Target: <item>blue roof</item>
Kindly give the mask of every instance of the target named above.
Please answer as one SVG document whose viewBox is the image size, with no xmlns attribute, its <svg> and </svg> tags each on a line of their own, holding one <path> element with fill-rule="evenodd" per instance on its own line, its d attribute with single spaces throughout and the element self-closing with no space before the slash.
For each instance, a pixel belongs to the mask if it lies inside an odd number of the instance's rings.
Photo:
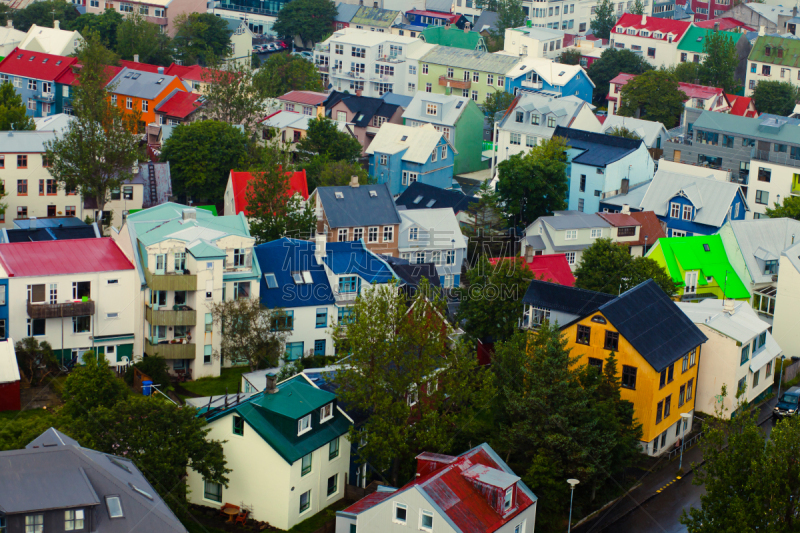
<svg viewBox="0 0 800 533">
<path fill-rule="evenodd" d="M 326 243 L 326 256 L 324 260 L 325 264 L 337 275 L 346 274 L 357 274 L 371 284 L 378 283 L 386 283 L 393 278 L 397 277 L 387 263 L 367 249 L 362 241 L 353 241 L 351 242 L 338 242 Z"/>
<path fill-rule="evenodd" d="M 644 142 L 640 139 L 630 139 L 558 126 L 553 135 L 566 138 L 568 147 L 584 151 L 572 159 L 573 163 L 583 164 L 602 168 L 611 163 L 615 162 L 636 151 Z"/>
<path fill-rule="evenodd" d="M 263 274 L 260 281 L 261 301 L 266 308 L 286 308 L 330 305 L 335 302 L 323 265 L 317 265 L 314 255 L 314 243 L 310 241 L 284 238 L 259 245 L 254 248 L 256 260 Z M 296 285 L 291 276 L 292 271 L 310 271 L 313 283 Z M 271 289 L 266 285 L 265 276 L 270 273 L 275 275 L 277 287 Z"/>
<path fill-rule="evenodd" d="M 41 218 L 35 219 L 36 226 L 41 228 L 48 227 L 86 226 L 84 221 L 76 217 L 50 217 L 48 218 Z M 29 229 L 34 219 L 17 219 L 13 221 L 16 228 L 23 229 Z"/>
<path fill-rule="evenodd" d="M 409 96 L 401 95 L 390 92 L 386 92 L 382 97 L 385 102 L 405 108 L 409 106 L 413 99 L 413 97 Z"/>
</svg>

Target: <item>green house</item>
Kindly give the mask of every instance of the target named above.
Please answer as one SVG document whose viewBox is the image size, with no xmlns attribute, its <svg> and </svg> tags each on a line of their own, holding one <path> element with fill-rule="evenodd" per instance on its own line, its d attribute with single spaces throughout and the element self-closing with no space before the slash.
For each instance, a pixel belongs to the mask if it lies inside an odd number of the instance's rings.
<svg viewBox="0 0 800 533">
<path fill-rule="evenodd" d="M 430 44 L 433 44 L 470 50 L 484 51 L 487 50 L 486 44 L 483 37 L 479 33 L 470 31 L 465 31 L 453 26 L 449 27 L 441 26 L 428 26 L 421 34 L 421 39 Z"/>
<path fill-rule="evenodd" d="M 704 51 L 704 46 L 708 35 L 714 33 L 715 30 L 691 26 L 684 34 L 678 45 L 678 58 L 679 62 L 690 62 L 701 63 L 707 55 Z M 726 37 L 735 44 L 740 38 L 744 38 L 743 34 L 730 31 L 720 31 L 718 32 Z"/>
<path fill-rule="evenodd" d="M 750 293 L 732 266 L 720 236 L 716 234 L 707 236 L 660 238 L 646 256 L 654 260 L 666 270 L 678 286 L 678 295 L 682 301 L 711 298 L 749 301 Z"/>
</svg>

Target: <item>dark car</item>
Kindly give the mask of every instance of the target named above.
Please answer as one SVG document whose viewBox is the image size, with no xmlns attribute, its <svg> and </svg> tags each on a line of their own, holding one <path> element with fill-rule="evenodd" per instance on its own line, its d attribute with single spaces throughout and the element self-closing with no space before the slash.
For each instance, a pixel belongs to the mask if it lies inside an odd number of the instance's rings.
<svg viewBox="0 0 800 533">
<path fill-rule="evenodd" d="M 790 387 L 785 393 L 784 391 L 773 411 L 773 417 L 777 417 L 794 416 L 797 412 L 800 401 L 800 386 Z"/>
</svg>

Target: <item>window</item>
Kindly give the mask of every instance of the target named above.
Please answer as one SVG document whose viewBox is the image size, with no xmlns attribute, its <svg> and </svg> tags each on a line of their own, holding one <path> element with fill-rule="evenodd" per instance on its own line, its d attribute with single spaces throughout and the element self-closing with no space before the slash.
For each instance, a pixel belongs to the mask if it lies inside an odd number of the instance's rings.
<svg viewBox="0 0 800 533">
<path fill-rule="evenodd" d="M 442 145 L 440 149 L 440 159 L 444 160 L 447 158 L 448 152 L 447 147 L 446 145 Z"/>
<path fill-rule="evenodd" d="M 768 201 L 769 193 L 768 191 L 756 190 L 755 202 L 758 204 L 764 205 L 768 205 Z"/>
<path fill-rule="evenodd" d="M 383 241 L 381 242 L 393 242 L 393 235 L 394 227 L 392 226 L 384 226 L 383 231 Z"/>
<path fill-rule="evenodd" d="M 591 238 L 595 239 L 597 238 L 601 238 L 602 236 L 602 228 L 600 229 L 592 229 L 591 232 Z"/>
<path fill-rule="evenodd" d="M 589 357 L 588 360 L 588 366 L 595 368 L 599 371 L 597 372 L 602 372 L 602 368 L 603 362 L 601 359 Z"/>
<path fill-rule="evenodd" d="M 690 353 L 690 367 L 695 365 L 696 359 L 696 354 L 697 350 L 695 347 Z"/>
<path fill-rule="evenodd" d="M 752 387 L 754 388 L 758 386 L 759 382 L 760 373 L 760 369 L 753 374 Z"/>
<path fill-rule="evenodd" d="M 591 328 L 589 326 L 579 325 L 577 327 L 577 333 L 576 342 L 580 344 L 589 345 L 590 343 L 590 332 Z"/>
<path fill-rule="evenodd" d="M 636 230 L 634 226 L 630 226 L 628 227 L 620 227 L 617 229 L 618 237 L 625 237 L 634 236 L 636 232 Z"/>
<path fill-rule="evenodd" d="M 671 409 L 671 395 L 664 400 L 664 412 L 663 414 L 664 418 L 665 418 L 669 417 Z"/>
<path fill-rule="evenodd" d="M 333 418 L 333 403 L 330 403 L 323 406 L 320 410 L 320 421 L 321 423 Z"/>
<path fill-rule="evenodd" d="M 430 83 L 426 83 L 426 92 L 431 93 L 432 91 L 432 84 Z"/>
<path fill-rule="evenodd" d="M 565 240 L 573 240 L 577 239 L 577 230 L 566 230 L 565 235 Z"/>
<path fill-rule="evenodd" d="M 536 114 L 531 114 L 531 124 L 534 125 L 539 125 L 540 123 L 540 115 Z"/>
<path fill-rule="evenodd" d="M 537 142 L 537 138 L 534 136 L 526 135 L 526 146 L 528 147 L 532 147 L 536 146 Z"/>
<path fill-rule="evenodd" d="M 686 399 L 687 402 L 692 399 L 692 397 L 693 379 L 692 379 L 688 382 L 687 386 Z"/>
<path fill-rule="evenodd" d="M 29 78 L 27 86 L 28 90 L 35 91 L 37 90 L 37 81 Z"/>
<path fill-rule="evenodd" d="M 43 526 L 44 518 L 44 514 L 37 514 L 35 515 L 31 515 L 25 516 L 25 533 L 43 533 L 44 529 Z"/>
<path fill-rule="evenodd" d="M 656 50 L 655 48 L 649 47 L 647 53 L 648 57 L 655 58 Z"/>
<path fill-rule="evenodd" d="M 579 192 L 585 192 L 586 184 L 586 175 L 582 175 L 580 176 L 579 187 Z"/>
<path fill-rule="evenodd" d="M 676 203 L 671 203 L 670 216 L 672 218 L 679 218 L 680 216 L 681 207 L 680 204 Z"/>
<path fill-rule="evenodd" d="M 489 86 L 493 85 L 494 81 L 494 75 L 492 74 L 487 74 L 487 79 L 486 81 Z"/>
<path fill-rule="evenodd" d="M 740 365 L 742 365 L 746 363 L 749 359 L 750 353 L 750 344 L 746 344 L 742 349 L 741 352 Z"/>
<path fill-rule="evenodd" d="M 300 495 L 300 513 L 302 513 L 310 508 L 310 499 L 311 489 Z"/>
<path fill-rule="evenodd" d="M 334 494 L 338 491 L 338 474 L 335 474 L 327 479 L 327 496 L 330 496 Z"/>
<path fill-rule="evenodd" d="M 556 126 L 556 118 L 554 117 L 548 117 L 547 120 L 547 127 L 551 128 L 555 128 Z"/>
<path fill-rule="evenodd" d="M 106 499 L 106 505 L 110 518 L 120 518 L 124 517 L 124 513 L 119 496 L 107 496 Z M 220 499 L 215 501 L 221 502 L 221 487 L 219 484 L 215 484 L 220 488 L 218 492 Z"/>
<path fill-rule="evenodd" d="M 89 333 L 91 328 L 91 316 L 80 316 L 78 317 L 73 317 L 73 333 Z"/>
<path fill-rule="evenodd" d="M 771 169 L 759 167 L 758 173 L 757 177 L 758 181 L 766 182 L 770 182 L 771 180 Z"/>
<path fill-rule="evenodd" d="M 772 376 L 772 361 L 771 361 L 767 363 L 765 373 L 765 378 L 770 378 L 768 377 Z"/>
<path fill-rule="evenodd" d="M 338 242 L 346 242 L 348 239 L 348 231 L 350 231 L 346 228 L 340 228 L 338 231 Z"/>
<path fill-rule="evenodd" d="M 583 212 L 584 210 L 585 199 L 581 198 L 578 201 L 578 210 L 579 212 Z"/>
<path fill-rule="evenodd" d="M 148 110 L 148 105 L 149 105 L 147 100 L 142 100 L 141 104 L 142 110 L 142 112 L 147 112 Z"/>
<path fill-rule="evenodd" d="M 17 158 L 17 168 L 27 168 L 28 164 L 28 156 L 26 155 L 18 155 Z M 27 188 L 26 191 L 24 192 L 27 192 Z M 26 182 L 27 184 L 27 179 Z"/>
<path fill-rule="evenodd" d="M 680 388 L 678 402 L 678 406 L 681 407 L 685 402 L 685 395 L 686 385 L 682 385 Z"/>
<path fill-rule="evenodd" d="M 621 387 L 635 390 L 636 384 L 637 368 L 623 364 L 621 386 Z"/>
<path fill-rule="evenodd" d="M 409 407 L 412 407 L 417 404 L 418 400 L 418 392 L 416 388 L 415 388 L 407 393 L 407 403 Z"/>
<path fill-rule="evenodd" d="M 658 402 L 656 410 L 656 424 L 660 423 L 662 419 L 663 401 L 663 400 L 659 402 Z"/>
<path fill-rule="evenodd" d="M 82 530 L 84 527 L 84 510 L 80 509 L 81 510 L 69 510 L 65 511 L 65 531 Z"/>
<path fill-rule="evenodd" d="M 369 228 L 368 229 L 368 242 L 371 243 L 377 243 L 378 241 L 378 227 L 371 227 Z"/>
<path fill-rule="evenodd" d="M 233 415 L 233 435 L 243 436 L 244 432 L 244 420 L 241 416 Z"/>
<path fill-rule="evenodd" d="M 684 205 L 683 208 L 682 220 L 691 220 L 692 216 L 692 206 L 688 205 Z"/>
<path fill-rule="evenodd" d="M 20 219 L 24 219 L 28 218 L 27 215 L 27 207 L 25 206 L 18 206 L 17 209 L 17 218 Z"/>
<path fill-rule="evenodd" d="M 133 102 L 132 98 L 127 98 L 126 101 L 126 108 L 132 110 L 133 108 Z"/>
<path fill-rule="evenodd" d="M 611 350 L 615 351 L 618 350 L 619 336 L 619 332 L 607 331 L 605 333 L 605 340 L 604 349 Z"/>
<path fill-rule="evenodd" d="M 565 253 L 568 264 L 572 265 L 575 264 L 576 260 L 576 253 L 574 252 L 567 252 Z"/>
<path fill-rule="evenodd" d="M 403 524 L 405 525 L 407 521 L 407 506 L 399 503 L 394 503 L 394 517 L 393 521 L 397 523 Z"/>
<path fill-rule="evenodd" d="M 771 70 L 770 66 L 768 65 L 762 65 L 762 70 L 761 75 L 766 76 L 770 76 Z"/>
<path fill-rule="evenodd" d="M 413 93 L 416 92 L 416 84 L 412 83 L 408 83 L 408 91 L 409 93 Z"/>
<path fill-rule="evenodd" d="M 512 145 L 520 145 L 521 143 L 521 134 L 517 133 L 510 133 L 510 138 L 509 143 Z"/>
<path fill-rule="evenodd" d="M 520 111 L 517 111 L 515 115 L 515 121 L 518 123 L 522 123 L 524 119 L 524 112 Z"/>
<path fill-rule="evenodd" d="M 433 527 L 433 512 L 422 510 L 420 517 L 420 523 L 419 527 L 423 530 L 432 531 Z"/>
<path fill-rule="evenodd" d="M 746 381 L 746 377 L 744 377 L 739 380 L 737 387 L 737 393 L 742 392 L 743 394 L 746 390 L 746 385 L 747 387 Z"/>
<path fill-rule="evenodd" d="M 364 58 L 365 56 L 365 48 L 359 47 L 352 47 L 351 54 L 352 57 Z"/>
<path fill-rule="evenodd" d="M 204 352 L 203 363 L 206 364 L 211 364 L 211 360 L 213 352 L 213 346 L 211 345 L 204 345 Z"/>
</svg>

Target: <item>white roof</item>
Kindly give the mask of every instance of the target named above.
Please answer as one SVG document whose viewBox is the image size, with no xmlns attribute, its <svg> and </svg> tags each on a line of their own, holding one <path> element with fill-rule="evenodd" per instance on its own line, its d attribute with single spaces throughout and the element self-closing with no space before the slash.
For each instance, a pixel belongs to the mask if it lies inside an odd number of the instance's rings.
<svg viewBox="0 0 800 533">
<path fill-rule="evenodd" d="M 82 39 L 81 35 L 76 31 L 71 31 L 34 25 L 31 26 L 19 47 L 25 50 L 39 51 L 43 53 L 55 54 L 59 54 L 67 48 L 74 39 Z M 39 46 L 33 44 L 34 40 L 38 41 Z"/>
<path fill-rule="evenodd" d="M 450 125 L 454 125 L 469 104 L 470 100 L 468 97 L 431 93 L 418 90 L 402 115 L 404 119 Z M 441 113 L 436 116 L 427 115 L 425 111 L 427 102 L 435 103 L 440 106 Z"/>
<path fill-rule="evenodd" d="M 63 132 L 76 117 L 62 113 L 57 114 L 44 117 L 40 117 L 34 118 L 35 128 L 38 131 L 46 131 Z"/>
<path fill-rule="evenodd" d="M 756 3 L 748 3 L 746 6 L 760 15 L 774 23 L 777 24 L 779 15 L 792 16 L 792 9 L 780 6 Z"/>
<path fill-rule="evenodd" d="M 425 124 L 419 127 L 413 127 L 390 123 L 384 123 L 379 130 L 366 152 L 371 155 L 377 152 L 391 154 L 403 152 L 402 160 L 423 164 L 427 161 L 436 147 L 443 135 L 430 124 Z M 455 152 L 454 148 L 450 145 L 451 149 Z"/>
<path fill-rule="evenodd" d="M 507 72 L 507 77 L 516 78 L 529 72 L 534 71 L 549 84 L 553 86 L 563 86 L 579 73 L 583 73 L 594 88 L 594 84 L 585 73 L 583 69 L 580 65 L 565 65 L 546 58 L 537 58 L 529 56 L 520 59 L 519 63 L 513 67 Z"/>
<path fill-rule="evenodd" d="M 0 341 L 0 383 L 9 383 L 21 380 L 16 358 L 13 339 L 9 338 L 3 341 Z"/>
<path fill-rule="evenodd" d="M 397 43 L 403 45 L 408 45 L 418 41 L 419 39 L 390 33 L 369 31 L 348 27 L 333 33 L 326 43 L 341 43 L 371 46 L 386 42 Z"/>
<path fill-rule="evenodd" d="M 0 47 L 5 47 L 3 46 L 19 43 L 26 37 L 26 33 L 7 26 L 0 26 Z"/>
<path fill-rule="evenodd" d="M 787 218 L 763 218 L 751 220 L 733 221 L 728 222 L 735 238 L 745 264 L 754 283 L 772 283 L 772 274 L 764 274 L 765 266 L 765 261 L 777 259 L 783 251 L 792 247 L 792 241 L 800 242 L 800 221 Z"/>
<path fill-rule="evenodd" d="M 317 117 L 290 111 L 281 110 L 261 122 L 263 124 L 274 128 L 281 129 L 289 127 L 300 130 L 308 130 L 310 120 Z M 339 131 L 343 132 L 347 132 L 346 124 L 341 122 L 336 121 L 335 123 Z"/>
<path fill-rule="evenodd" d="M 607 117 L 601 128 L 601 134 L 618 127 L 623 127 L 637 134 L 644 142 L 646 146 L 651 147 L 656 144 L 656 140 L 662 133 L 667 134 L 665 126 L 661 123 L 640 119 L 615 115 Z"/>
<path fill-rule="evenodd" d="M 667 171 L 681 174 L 714 179 L 725 182 L 729 182 L 729 171 L 714 169 L 702 166 L 672 161 L 662 158 L 659 162 L 659 170 Z"/>
<path fill-rule="evenodd" d="M 437 45 L 421 41 L 418 38 L 419 44 L 415 46 L 411 49 L 406 51 L 406 55 L 407 59 L 418 60 L 429 52 L 437 46 Z"/>
<path fill-rule="evenodd" d="M 412 227 L 420 228 L 418 241 L 409 242 L 409 248 L 400 251 L 411 251 L 415 249 L 449 249 L 466 248 L 467 243 L 461 231 L 460 226 L 454 211 L 450 208 L 433 208 L 429 209 L 423 209 L 403 210 L 399 211 L 401 220 L 400 229 L 401 234 L 406 234 L 407 230 Z M 430 229 L 432 234 L 428 233 Z"/>
</svg>

